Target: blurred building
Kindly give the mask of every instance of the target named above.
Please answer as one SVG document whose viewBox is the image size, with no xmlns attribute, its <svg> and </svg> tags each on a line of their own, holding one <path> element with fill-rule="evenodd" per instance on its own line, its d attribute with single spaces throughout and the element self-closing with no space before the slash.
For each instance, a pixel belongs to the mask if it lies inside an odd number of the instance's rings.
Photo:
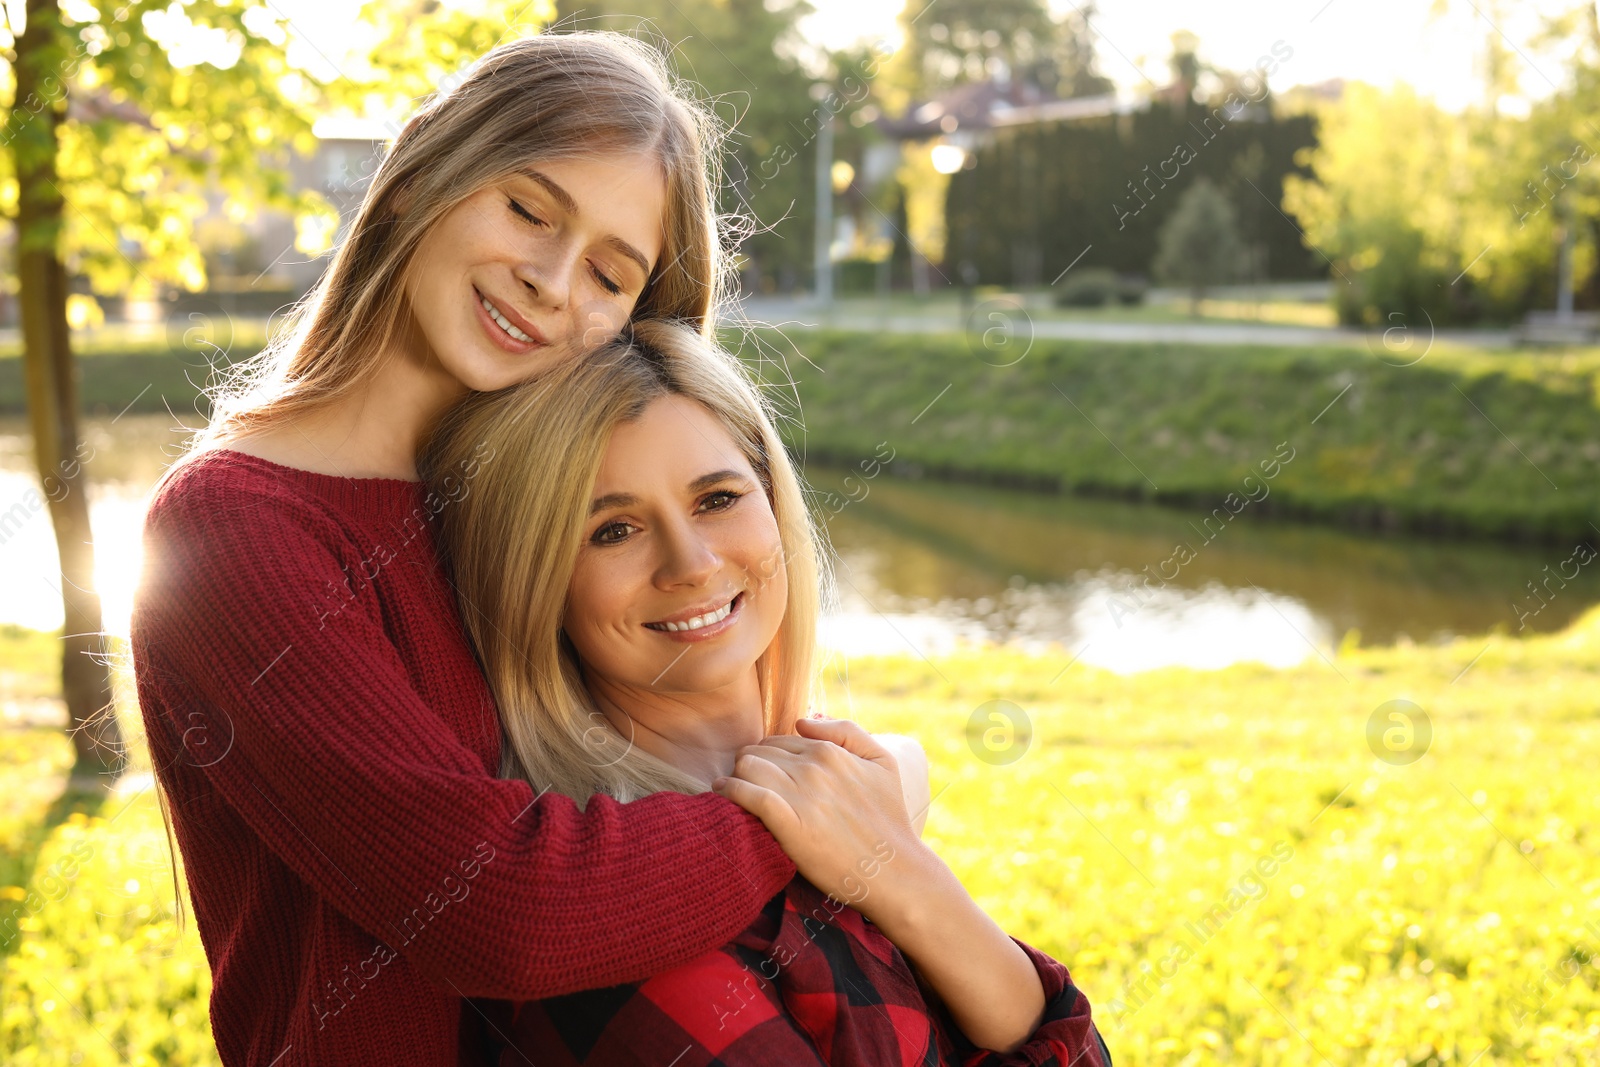
<svg viewBox="0 0 1600 1067">
<path fill-rule="evenodd" d="M 278 301 L 264 312 L 303 294 L 319 279 L 328 262 L 328 254 L 311 255 L 297 249 L 297 221 L 286 212 L 261 209 L 239 223 L 226 216 L 222 194 L 210 195 L 208 211 L 196 222 L 206 253 L 210 292 L 229 295 L 242 304 Z M 293 155 L 289 167 L 289 185 L 293 191 L 315 190 L 340 214 L 336 233 L 305 235 L 330 248 L 337 246 L 382 158 L 385 142 L 397 132 L 392 125 L 372 120 L 332 118 L 319 120 L 313 127 L 318 147 L 308 156 Z"/>
</svg>

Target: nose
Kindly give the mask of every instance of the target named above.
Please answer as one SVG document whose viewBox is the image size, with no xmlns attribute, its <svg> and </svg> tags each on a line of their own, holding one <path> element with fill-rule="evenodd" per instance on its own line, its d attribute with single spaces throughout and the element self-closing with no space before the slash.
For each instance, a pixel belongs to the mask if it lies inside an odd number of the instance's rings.
<svg viewBox="0 0 1600 1067">
<path fill-rule="evenodd" d="M 554 311 L 566 308 L 570 293 L 570 278 L 578 253 L 575 242 L 563 240 L 539 246 L 536 258 L 528 258 L 513 272 L 536 301 Z"/>
<path fill-rule="evenodd" d="M 722 560 L 712 544 L 689 522 L 681 520 L 662 529 L 661 554 L 656 571 L 655 581 L 658 587 L 666 590 L 706 585 L 722 567 Z"/>
</svg>

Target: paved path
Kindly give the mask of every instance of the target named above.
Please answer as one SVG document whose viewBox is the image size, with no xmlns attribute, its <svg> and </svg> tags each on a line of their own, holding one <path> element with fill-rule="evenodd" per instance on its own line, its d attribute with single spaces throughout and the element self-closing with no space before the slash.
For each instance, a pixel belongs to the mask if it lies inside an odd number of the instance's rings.
<svg viewBox="0 0 1600 1067">
<path fill-rule="evenodd" d="M 1383 335 L 1349 328 L 1306 327 L 1260 323 L 1154 323 L 1038 319 L 1012 304 L 990 301 L 978 303 L 971 328 L 979 333 L 990 328 L 1011 329 L 1019 340 L 1030 330 L 1035 338 L 1100 341 L 1110 343 L 1159 342 L 1226 346 L 1256 345 L 1279 346 L 1362 346 L 1383 347 Z M 848 306 L 828 310 L 810 302 L 762 298 L 745 300 L 742 311 L 753 322 L 800 329 L 821 327 L 899 333 L 961 333 L 965 324 L 951 308 L 939 308 L 922 315 L 901 311 L 885 315 Z M 1513 347 L 1509 330 L 1475 331 L 1437 331 L 1437 340 L 1480 348 Z M 1390 339 L 1397 344 L 1405 340 L 1398 333 Z M 1427 339 L 1426 326 L 1417 341 Z"/>
</svg>

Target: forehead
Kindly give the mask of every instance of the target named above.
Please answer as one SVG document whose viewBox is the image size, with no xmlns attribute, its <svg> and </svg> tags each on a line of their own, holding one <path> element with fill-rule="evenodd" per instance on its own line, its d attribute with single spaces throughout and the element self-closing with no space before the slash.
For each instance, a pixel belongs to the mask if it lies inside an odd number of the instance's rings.
<svg viewBox="0 0 1600 1067">
<path fill-rule="evenodd" d="M 699 401 L 677 395 L 667 395 L 651 401 L 637 419 L 620 424 L 613 433 L 596 481 L 596 496 L 614 492 L 632 492 L 638 495 L 651 488 L 678 492 L 690 481 L 710 471 L 728 469 L 753 476 L 753 471 L 742 449 L 722 421 Z"/>
</svg>

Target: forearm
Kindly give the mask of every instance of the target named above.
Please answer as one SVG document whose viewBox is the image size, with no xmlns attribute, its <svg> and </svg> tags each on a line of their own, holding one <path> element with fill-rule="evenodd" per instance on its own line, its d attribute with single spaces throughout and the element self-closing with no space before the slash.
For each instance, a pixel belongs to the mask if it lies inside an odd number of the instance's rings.
<svg viewBox="0 0 1600 1067">
<path fill-rule="evenodd" d="M 977 905 L 945 863 L 930 849 L 923 847 L 900 854 L 886 866 L 885 874 L 893 870 L 893 880 L 874 889 L 884 890 L 868 915 L 943 1000 L 953 1020 L 974 1045 L 1006 1053 L 1023 1044 L 1038 1027 L 1045 1007 L 1044 991 L 1037 970 L 1025 952 Z"/>
</svg>

